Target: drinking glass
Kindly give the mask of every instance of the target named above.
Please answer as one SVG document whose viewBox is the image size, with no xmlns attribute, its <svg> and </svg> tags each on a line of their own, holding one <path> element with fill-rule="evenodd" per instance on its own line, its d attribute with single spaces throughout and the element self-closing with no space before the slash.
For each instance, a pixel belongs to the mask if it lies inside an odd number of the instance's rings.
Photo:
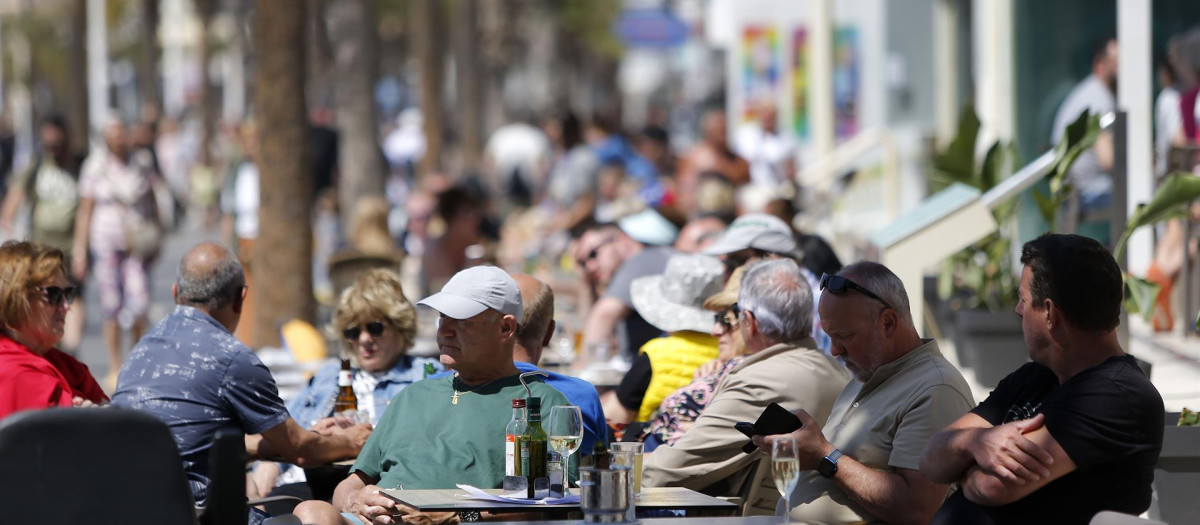
<svg viewBox="0 0 1200 525">
<path fill-rule="evenodd" d="M 564 478 L 564 496 L 569 494 L 568 469 L 570 455 L 576 452 L 580 447 L 582 440 L 584 428 L 580 407 L 569 405 L 559 405 L 551 408 L 545 427 L 551 449 L 559 454 L 562 459 Z"/>
<path fill-rule="evenodd" d="M 611 460 L 613 466 L 625 465 L 632 469 L 632 474 L 635 495 L 641 493 L 642 469 L 644 450 L 644 444 L 640 442 L 613 442 L 611 446 L 612 455 Z"/>
<path fill-rule="evenodd" d="M 789 437 L 776 439 L 771 446 L 772 464 L 772 470 L 775 483 L 784 501 L 783 516 L 786 521 L 790 511 L 790 495 L 795 488 L 799 477 L 799 465 L 797 451 L 797 444 L 794 438 Z"/>
</svg>

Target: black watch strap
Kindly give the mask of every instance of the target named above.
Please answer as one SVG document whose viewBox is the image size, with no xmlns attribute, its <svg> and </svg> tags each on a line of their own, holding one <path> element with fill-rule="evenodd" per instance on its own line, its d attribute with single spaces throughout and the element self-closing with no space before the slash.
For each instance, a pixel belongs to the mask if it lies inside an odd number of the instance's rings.
<svg viewBox="0 0 1200 525">
<path fill-rule="evenodd" d="M 818 466 L 818 473 L 823 477 L 830 480 L 836 473 L 838 469 L 838 461 L 844 454 L 839 450 L 835 448 L 828 456 L 822 458 Z"/>
</svg>

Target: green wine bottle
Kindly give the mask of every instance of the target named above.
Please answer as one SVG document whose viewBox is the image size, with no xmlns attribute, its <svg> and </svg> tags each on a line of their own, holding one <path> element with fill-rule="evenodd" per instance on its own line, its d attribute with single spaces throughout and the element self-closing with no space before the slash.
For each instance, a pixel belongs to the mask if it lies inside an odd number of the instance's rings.
<svg viewBox="0 0 1200 525">
<path fill-rule="evenodd" d="M 528 498 L 538 497 L 536 488 L 539 483 L 548 489 L 548 482 L 546 468 L 547 448 L 548 437 L 541 424 L 541 399 L 537 397 L 530 397 L 527 402 L 527 424 L 526 431 L 518 442 L 521 456 L 521 475 L 528 479 Z"/>
</svg>

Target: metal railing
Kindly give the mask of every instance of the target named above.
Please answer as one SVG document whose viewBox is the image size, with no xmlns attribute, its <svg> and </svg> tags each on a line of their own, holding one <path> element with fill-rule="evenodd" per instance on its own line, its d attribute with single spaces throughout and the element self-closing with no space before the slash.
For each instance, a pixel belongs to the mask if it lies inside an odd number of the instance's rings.
<svg viewBox="0 0 1200 525">
<path fill-rule="evenodd" d="M 848 167 L 862 161 L 862 157 L 877 148 L 882 150 L 882 170 L 887 218 L 892 221 L 899 214 L 899 197 L 898 152 L 890 132 L 882 129 L 870 129 L 861 132 L 837 147 L 833 151 L 799 170 L 795 176 L 800 184 L 826 191 L 832 186 L 838 175 Z"/>
<path fill-rule="evenodd" d="M 991 209 L 994 209 L 1002 203 L 1024 191 L 1038 182 L 1052 165 L 1055 158 L 1055 149 L 1047 151 L 985 193 L 981 198 L 982 202 Z M 1100 117 L 1100 127 L 1101 131 L 1110 129 L 1117 119 L 1116 114 L 1111 112 Z"/>
</svg>

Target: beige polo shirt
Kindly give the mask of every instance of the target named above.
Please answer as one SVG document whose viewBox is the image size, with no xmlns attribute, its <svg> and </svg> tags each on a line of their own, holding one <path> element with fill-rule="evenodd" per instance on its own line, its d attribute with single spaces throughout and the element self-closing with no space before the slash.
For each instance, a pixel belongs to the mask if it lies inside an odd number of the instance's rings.
<svg viewBox="0 0 1200 525">
<path fill-rule="evenodd" d="M 881 366 L 866 384 L 854 380 L 846 386 L 836 401 L 823 433 L 829 441 L 846 455 L 872 468 L 880 470 L 908 469 L 919 470 L 919 458 L 931 436 L 959 418 L 975 405 L 970 389 L 960 372 L 943 357 L 933 339 L 926 339 L 923 345 L 890 363 Z M 881 523 L 855 503 L 831 480 L 824 479 L 815 470 L 802 473 L 791 500 L 793 520 L 815 524 Z"/>
</svg>

